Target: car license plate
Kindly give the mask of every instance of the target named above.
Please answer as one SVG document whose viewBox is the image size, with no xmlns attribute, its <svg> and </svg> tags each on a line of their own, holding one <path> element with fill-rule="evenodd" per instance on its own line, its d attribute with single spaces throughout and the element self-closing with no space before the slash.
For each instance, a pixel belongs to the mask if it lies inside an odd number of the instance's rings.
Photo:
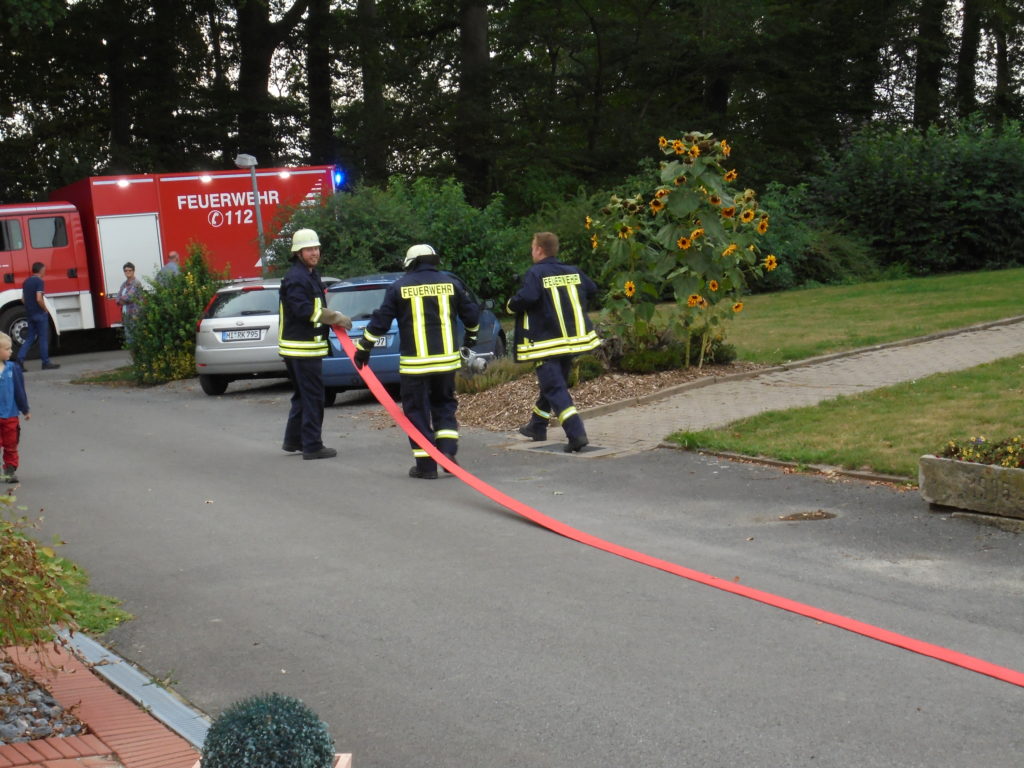
<svg viewBox="0 0 1024 768">
<path fill-rule="evenodd" d="M 243 330 L 222 331 L 222 341 L 257 340 L 262 338 L 262 329 L 247 329 Z"/>
<path fill-rule="evenodd" d="M 379 337 L 375 343 L 375 347 L 387 347 L 389 343 L 389 337 L 384 335 L 383 337 Z"/>
</svg>

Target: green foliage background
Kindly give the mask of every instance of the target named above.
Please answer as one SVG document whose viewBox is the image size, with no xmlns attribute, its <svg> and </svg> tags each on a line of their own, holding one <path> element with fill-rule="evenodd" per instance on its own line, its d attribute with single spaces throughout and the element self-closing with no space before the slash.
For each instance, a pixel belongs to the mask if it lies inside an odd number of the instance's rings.
<svg viewBox="0 0 1024 768">
<path fill-rule="evenodd" d="M 131 327 L 131 342 L 126 345 L 132 356 L 132 367 L 136 381 L 141 384 L 154 384 L 177 379 L 189 378 L 195 375 L 195 337 L 196 325 L 204 308 L 223 279 L 211 272 L 204 257 L 204 247 L 194 243 L 189 246 L 189 255 L 176 276 L 161 273 L 146 293 Z"/>
</svg>

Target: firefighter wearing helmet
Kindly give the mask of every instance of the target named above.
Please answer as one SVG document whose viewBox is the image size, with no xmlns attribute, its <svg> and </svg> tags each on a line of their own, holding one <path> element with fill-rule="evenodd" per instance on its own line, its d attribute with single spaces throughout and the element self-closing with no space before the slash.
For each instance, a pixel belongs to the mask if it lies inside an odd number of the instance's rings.
<svg viewBox="0 0 1024 768">
<path fill-rule="evenodd" d="M 518 432 L 535 441 L 546 441 L 548 424 L 552 416 L 556 416 L 568 439 L 564 450 L 569 453 L 581 451 L 589 442 L 582 419 L 575 408 L 567 383 L 574 356 L 597 348 L 601 343 L 587 314 L 588 306 L 596 298 L 597 288 L 593 281 L 577 267 L 558 261 L 559 239 L 554 233 L 541 232 L 534 235 L 531 245 L 532 265 L 524 276 L 519 291 L 508 301 L 507 310 L 516 315 L 515 356 L 516 361 L 534 361 L 539 393 L 529 421 Z"/>
<path fill-rule="evenodd" d="M 326 307 L 326 292 L 316 268 L 320 259 L 320 243 L 316 232 L 310 229 L 299 229 L 292 235 L 292 265 L 281 280 L 279 312 L 279 349 L 294 387 L 282 448 L 289 452 L 301 451 L 304 459 L 318 459 L 336 456 L 337 450 L 322 445 L 322 428 L 325 397 L 322 374 L 322 358 L 328 354 L 327 326 L 336 325 L 349 329 L 352 325 L 351 320 L 341 313 Z"/>
<path fill-rule="evenodd" d="M 394 319 L 398 321 L 400 344 L 399 368 L 401 400 L 404 413 L 422 434 L 432 441 L 442 453 L 454 460 L 458 447 L 458 425 L 456 417 L 455 375 L 461 364 L 460 345 L 456 335 L 455 317 L 461 318 L 465 328 L 461 346 L 475 346 L 479 329 L 480 308 L 470 297 L 461 281 L 453 275 L 437 270 L 441 258 L 429 244 L 416 244 L 407 250 L 403 263 L 406 274 L 388 286 L 380 307 L 374 311 L 361 339 L 356 343 L 355 364 L 360 369 L 367 363 L 378 339 L 387 333 Z M 437 463 L 410 438 L 415 465 L 409 471 L 410 478 L 437 479 Z"/>
</svg>

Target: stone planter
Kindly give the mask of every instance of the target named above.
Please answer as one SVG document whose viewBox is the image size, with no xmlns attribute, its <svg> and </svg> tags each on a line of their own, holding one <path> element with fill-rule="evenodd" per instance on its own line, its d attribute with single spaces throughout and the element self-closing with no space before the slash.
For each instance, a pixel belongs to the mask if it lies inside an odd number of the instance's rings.
<svg viewBox="0 0 1024 768">
<path fill-rule="evenodd" d="M 1024 520 L 1024 469 L 974 463 L 927 455 L 920 458 L 919 467 L 919 484 L 922 497 L 929 503 L 988 514 Z"/>
<path fill-rule="evenodd" d="M 352 755 L 349 753 L 336 753 L 334 759 L 332 768 L 351 768 L 352 764 Z M 193 768 L 201 768 L 201 759 L 194 764 Z"/>
</svg>

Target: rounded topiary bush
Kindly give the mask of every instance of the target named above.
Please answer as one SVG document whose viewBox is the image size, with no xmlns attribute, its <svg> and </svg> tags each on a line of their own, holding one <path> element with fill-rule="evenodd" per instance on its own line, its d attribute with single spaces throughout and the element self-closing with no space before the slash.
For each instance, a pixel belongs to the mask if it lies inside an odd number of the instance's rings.
<svg viewBox="0 0 1024 768">
<path fill-rule="evenodd" d="M 202 768 L 330 768 L 333 762 L 334 748 L 326 726 L 313 711 L 299 700 L 275 693 L 252 697 L 235 703 L 215 719 L 209 730 L 203 746 Z"/>
</svg>

